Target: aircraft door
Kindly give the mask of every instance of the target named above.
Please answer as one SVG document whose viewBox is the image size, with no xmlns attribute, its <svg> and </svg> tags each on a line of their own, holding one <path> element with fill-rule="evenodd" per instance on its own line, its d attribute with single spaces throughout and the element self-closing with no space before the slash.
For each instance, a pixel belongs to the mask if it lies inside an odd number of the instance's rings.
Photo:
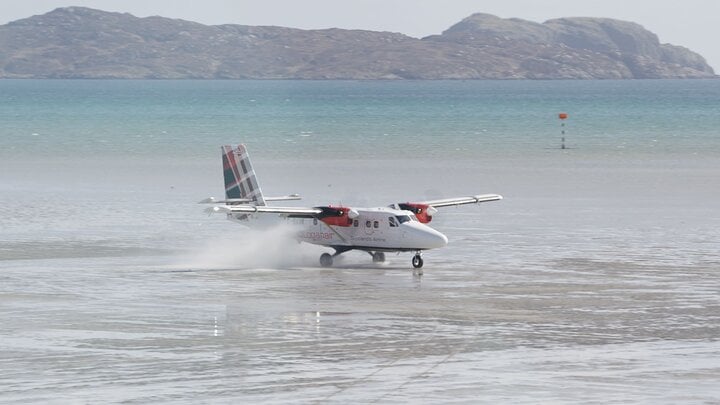
<svg viewBox="0 0 720 405">
<path fill-rule="evenodd" d="M 401 222 L 397 217 L 393 216 L 389 216 L 387 219 L 388 225 L 387 231 L 387 236 L 395 240 L 404 240 L 406 236 L 406 231 L 405 227 L 401 227 Z"/>
<path fill-rule="evenodd" d="M 365 234 L 368 235 L 373 235 L 375 230 L 373 223 L 377 221 L 370 217 L 366 217 L 361 221 L 362 223 L 363 229 Z"/>
</svg>

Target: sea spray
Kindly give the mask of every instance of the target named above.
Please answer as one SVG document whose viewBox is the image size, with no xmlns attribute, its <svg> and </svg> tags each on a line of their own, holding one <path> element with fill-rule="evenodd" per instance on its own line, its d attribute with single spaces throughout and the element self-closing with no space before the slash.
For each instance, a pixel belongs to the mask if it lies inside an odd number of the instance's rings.
<svg viewBox="0 0 720 405">
<path fill-rule="evenodd" d="M 286 224 L 279 224 L 265 229 L 254 229 L 241 226 L 236 226 L 234 230 L 214 236 L 196 249 L 191 251 L 182 257 L 182 265 L 192 268 L 210 269 L 215 268 L 275 268 L 292 266 L 309 265 L 311 260 L 305 248 L 295 239 L 296 229 Z"/>
</svg>

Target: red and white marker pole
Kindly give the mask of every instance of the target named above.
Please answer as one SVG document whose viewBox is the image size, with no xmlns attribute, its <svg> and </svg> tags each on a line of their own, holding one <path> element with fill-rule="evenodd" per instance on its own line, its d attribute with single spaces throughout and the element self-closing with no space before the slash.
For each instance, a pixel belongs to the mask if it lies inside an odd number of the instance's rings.
<svg viewBox="0 0 720 405">
<path fill-rule="evenodd" d="M 562 134 L 561 143 L 561 149 L 566 149 L 565 138 L 565 121 L 568 117 L 567 113 L 562 112 L 558 114 L 558 117 L 561 121 L 561 136 Z"/>
</svg>

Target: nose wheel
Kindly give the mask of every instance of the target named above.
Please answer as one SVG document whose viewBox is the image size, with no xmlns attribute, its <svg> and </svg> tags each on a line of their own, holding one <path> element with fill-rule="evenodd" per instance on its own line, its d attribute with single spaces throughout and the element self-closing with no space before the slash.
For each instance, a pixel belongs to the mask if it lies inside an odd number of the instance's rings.
<svg viewBox="0 0 720 405">
<path fill-rule="evenodd" d="M 412 264 L 415 269 L 419 269 L 422 268 L 424 263 L 422 257 L 420 253 L 416 253 L 412 260 Z"/>
</svg>

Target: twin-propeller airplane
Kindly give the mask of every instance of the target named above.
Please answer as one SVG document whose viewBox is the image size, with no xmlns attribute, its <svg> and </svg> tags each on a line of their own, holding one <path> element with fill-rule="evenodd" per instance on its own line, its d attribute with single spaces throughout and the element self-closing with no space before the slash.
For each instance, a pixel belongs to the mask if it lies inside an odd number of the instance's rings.
<svg viewBox="0 0 720 405">
<path fill-rule="evenodd" d="M 222 155 L 226 200 L 216 200 L 212 197 L 200 202 L 216 205 L 205 210 L 210 213 L 227 213 L 227 218 L 251 226 L 269 223 L 259 219 L 268 218 L 291 224 L 296 230 L 295 237 L 300 241 L 332 248 L 335 254 L 323 253 L 320 257 L 320 264 L 324 267 L 331 267 L 334 257 L 351 250 L 362 250 L 371 254 L 373 262 L 385 262 L 385 252 L 416 252 L 411 263 L 416 270 L 423 266 L 422 251 L 443 247 L 449 242 L 446 236 L 427 225 L 440 208 L 445 207 L 501 200 L 503 196 L 491 194 L 417 202 L 396 203 L 385 207 L 362 208 L 341 206 L 295 207 L 268 206 L 267 202 L 301 199 L 297 194 L 283 197 L 264 197 L 257 181 L 246 147 L 240 144 L 235 150 L 230 146 L 222 146 Z"/>
</svg>

